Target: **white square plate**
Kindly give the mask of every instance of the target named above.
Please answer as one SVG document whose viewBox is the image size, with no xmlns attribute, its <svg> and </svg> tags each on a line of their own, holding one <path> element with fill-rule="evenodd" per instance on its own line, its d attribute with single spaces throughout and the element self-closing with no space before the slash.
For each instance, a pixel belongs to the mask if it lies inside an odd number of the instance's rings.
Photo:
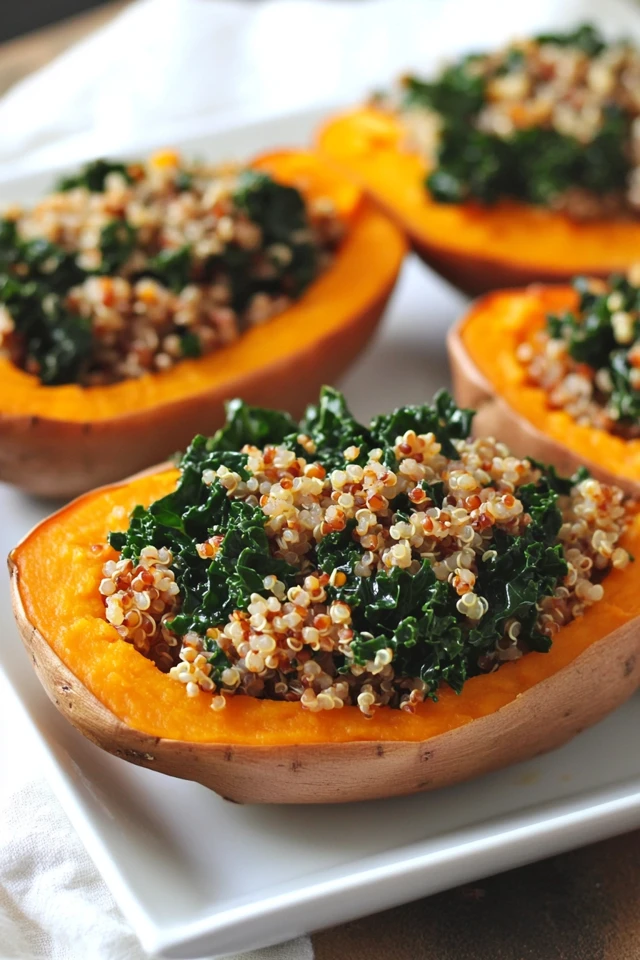
<svg viewBox="0 0 640 960">
<path fill-rule="evenodd" d="M 0 662 L 35 731 L 52 784 L 88 850 L 147 950 L 167 957 L 186 958 L 248 950 L 381 909 L 640 825 L 640 758 L 636 736 L 640 725 L 640 698 L 636 698 L 604 722 L 551 755 L 445 791 L 398 799 L 346 806 L 308 807 L 243 807 L 226 802 L 204 788 L 138 768 L 106 755 L 81 737 L 57 713 L 38 684 L 19 641 L 10 611 L 7 581 L 4 573 L 0 601 Z M 409 259 L 378 338 L 341 384 L 357 416 L 368 417 L 400 403 L 423 401 L 448 380 L 444 333 L 464 306 L 464 299 L 413 259 Z M 306 142 L 319 116 L 316 111 L 230 130 L 224 137 L 200 136 L 182 144 L 185 153 L 226 157 L 248 155 L 268 147 Z M 52 506 L 0 486 L 0 553 L 6 553 Z M 51 174 L 0 185 L 0 201 L 31 198 L 51 182 Z"/>
</svg>

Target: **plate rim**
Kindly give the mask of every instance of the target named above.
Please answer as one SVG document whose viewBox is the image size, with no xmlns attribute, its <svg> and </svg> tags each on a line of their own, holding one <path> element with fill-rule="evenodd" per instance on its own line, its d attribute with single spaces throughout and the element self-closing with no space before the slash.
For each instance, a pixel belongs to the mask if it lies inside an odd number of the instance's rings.
<svg viewBox="0 0 640 960">
<path fill-rule="evenodd" d="M 194 960 L 212 949 L 212 938 L 218 938 L 223 952 L 211 955 L 217 957 L 282 942 L 282 936 L 270 936 L 266 942 L 260 939 L 258 928 L 265 921 L 276 922 L 294 908 L 320 904 L 325 916 L 336 913 L 336 906 L 343 905 L 340 918 L 319 923 L 312 930 L 408 902 L 488 875 L 484 858 L 493 857 L 491 872 L 497 873 L 580 846 L 578 835 L 590 828 L 590 842 L 597 842 L 640 825 L 640 774 L 620 782 L 541 804 L 534 804 L 508 815 L 474 823 L 443 835 L 452 841 L 440 851 L 419 851 L 429 840 L 398 847 L 399 858 L 391 864 L 371 864 L 375 854 L 359 859 L 343 877 L 305 881 L 295 890 L 274 894 L 220 910 L 215 908 L 202 917 L 165 927 L 157 926 L 112 858 L 109 846 L 85 815 L 81 798 L 63 761 L 64 748 L 56 744 L 33 716 L 31 708 L 9 678 L 0 649 L 0 676 L 11 692 L 45 764 L 47 780 L 117 904 L 147 952 L 174 960 Z M 384 897 L 390 881 L 401 879 L 412 884 L 412 896 Z M 430 882 L 434 872 L 444 867 L 457 868 L 459 879 Z M 41 687 L 37 692 L 56 719 L 59 715 Z M 464 835 L 484 831 L 484 836 L 473 839 Z M 245 939 L 238 942 L 236 934 L 240 928 Z M 306 923 L 294 935 L 309 931 Z M 535 851 L 525 852 L 534 843 Z M 252 942 L 245 942 L 248 931 Z M 535 811 L 544 810 L 541 818 Z"/>
</svg>

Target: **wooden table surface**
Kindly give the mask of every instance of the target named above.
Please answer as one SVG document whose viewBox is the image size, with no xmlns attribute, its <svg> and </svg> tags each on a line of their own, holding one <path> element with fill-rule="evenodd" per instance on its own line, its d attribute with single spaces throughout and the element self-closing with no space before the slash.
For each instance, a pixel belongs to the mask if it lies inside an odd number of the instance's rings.
<svg viewBox="0 0 640 960">
<path fill-rule="evenodd" d="M 57 24 L 0 45 L 0 95 L 5 92 L 18 80 L 47 63 L 64 50 L 115 16 L 126 4 L 127 0 L 117 0 Z"/>
<path fill-rule="evenodd" d="M 317 960 L 640 960 L 640 830 L 433 897 L 317 934 L 313 937 Z M 118 0 L 88 13 L 0 46 L 0 93 L 115 15 L 127 2 Z"/>
</svg>

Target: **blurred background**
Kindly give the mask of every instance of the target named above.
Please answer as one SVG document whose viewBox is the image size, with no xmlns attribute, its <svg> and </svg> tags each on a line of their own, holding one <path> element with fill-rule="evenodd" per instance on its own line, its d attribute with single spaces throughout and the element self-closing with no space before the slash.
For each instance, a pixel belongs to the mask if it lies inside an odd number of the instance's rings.
<svg viewBox="0 0 640 960">
<path fill-rule="evenodd" d="M 93 156 L 146 149 L 151 135 L 157 143 L 181 140 L 191 132 L 184 124 L 216 128 L 316 106 L 326 108 L 356 102 L 373 89 L 383 87 L 402 71 L 427 72 L 444 58 L 467 49 L 495 45 L 513 35 L 570 26 L 589 18 L 611 35 L 638 34 L 640 21 L 628 0 L 540 0 L 535 4 L 518 4 L 501 0 L 308 0 L 119 0 L 99 6 L 88 0 L 31 0 L 23 3 L 4 4 L 0 24 L 0 146 L 0 179 L 77 162 Z"/>
<path fill-rule="evenodd" d="M 105 5 L 99 0 L 29 0 L 29 2 L 21 4 L 6 5 L 2 12 L 2 19 L 0 23 L 0 42 L 14 38 L 30 31 L 54 24 L 62 20 Z M 122 4 L 114 4 L 108 6 L 117 6 Z"/>
<path fill-rule="evenodd" d="M 127 0 L 117 0 L 106 4 L 100 0 L 30 0 L 22 4 L 4 4 L 0 21 L 0 95 L 22 77 L 51 59 L 71 44 L 113 17 L 124 7 Z M 9 41 L 14 41 L 9 48 L 5 46 Z"/>
</svg>

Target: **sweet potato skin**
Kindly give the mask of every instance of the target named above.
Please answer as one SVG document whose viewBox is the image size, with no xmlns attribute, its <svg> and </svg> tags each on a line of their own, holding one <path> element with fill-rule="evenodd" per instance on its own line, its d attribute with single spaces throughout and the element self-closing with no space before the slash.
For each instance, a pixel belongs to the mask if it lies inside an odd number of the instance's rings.
<svg viewBox="0 0 640 960">
<path fill-rule="evenodd" d="M 635 618 L 589 648 L 569 666 L 535 686 L 493 714 L 421 742 L 386 741 L 258 746 L 197 743 L 153 737 L 124 724 L 78 681 L 24 615 L 15 565 L 12 570 L 12 596 L 20 633 L 42 685 L 60 712 L 86 737 L 111 754 L 138 765 L 187 780 L 197 781 L 228 799 L 242 803 L 332 803 L 373 799 L 408 794 L 449 786 L 557 748 L 622 704 L 640 685 L 640 622 Z"/>
<path fill-rule="evenodd" d="M 146 500 L 141 491 L 161 478 L 165 492 L 175 480 L 175 472 L 148 471 L 128 484 L 87 494 L 41 523 L 13 550 L 9 560 L 14 613 L 26 650 L 48 695 L 69 721 L 98 746 L 123 759 L 171 775 L 201 783 L 227 798 L 244 803 L 328 803 L 379 798 L 429 790 L 457 783 L 558 747 L 625 701 L 640 686 L 640 599 L 629 594 L 631 570 L 614 572 L 616 585 L 600 619 L 587 616 L 553 644 L 559 656 L 531 654 L 493 674 L 471 679 L 459 699 L 449 690 L 420 717 L 383 707 L 370 721 L 351 706 L 320 716 L 303 711 L 298 704 L 262 702 L 246 697 L 231 698 L 223 714 L 212 714 L 205 697 L 187 700 L 182 689 L 121 640 L 102 618 L 94 623 L 101 631 L 91 646 L 92 618 L 104 616 L 96 588 L 105 554 L 95 553 L 99 530 L 109 529 L 113 507 Z M 54 592 L 60 578 L 59 565 L 49 559 L 58 548 L 66 571 L 70 562 L 73 588 L 40 608 L 32 602 L 39 591 Z M 165 711 L 174 717 L 182 709 L 185 721 L 171 728 Z M 639 522 L 628 545 L 633 548 L 640 540 Z M 62 526 L 66 532 L 62 542 L 52 532 Z M 144 675 L 152 676 L 153 687 L 144 687 Z M 106 651 L 105 668 L 100 669 L 101 650 Z M 70 629 L 69 618 L 77 622 L 75 634 Z M 91 555 L 95 573 L 86 569 Z M 120 491 L 131 489 L 127 502 Z"/>
<path fill-rule="evenodd" d="M 489 256 L 468 255 L 464 253 L 446 249 L 426 242 L 418 233 L 409 234 L 412 248 L 425 264 L 433 269 L 453 286 L 470 297 L 474 298 L 498 289 L 526 287 L 535 283 L 556 284 L 568 284 L 574 275 L 570 269 L 550 268 L 547 264 L 537 267 L 515 263 Z M 591 275 L 606 278 L 610 272 L 607 268 L 599 271 L 590 271 Z"/>
</svg>

